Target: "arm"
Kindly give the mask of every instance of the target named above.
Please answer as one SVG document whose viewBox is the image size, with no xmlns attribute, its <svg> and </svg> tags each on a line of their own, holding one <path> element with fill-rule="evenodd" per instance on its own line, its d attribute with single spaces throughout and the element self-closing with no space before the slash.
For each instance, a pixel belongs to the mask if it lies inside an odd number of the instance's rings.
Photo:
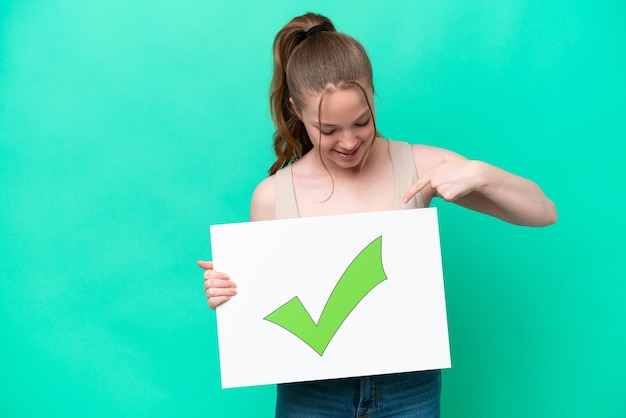
<svg viewBox="0 0 626 418">
<path fill-rule="evenodd" d="M 270 176 L 261 182 L 256 188 L 252 196 L 250 208 L 250 221 L 270 220 L 274 219 L 275 213 L 275 176 Z"/>
<path fill-rule="evenodd" d="M 534 182 L 481 161 L 467 159 L 448 150 L 420 145 L 413 145 L 413 153 L 416 167 L 420 176 L 418 180 L 407 192 L 404 199 L 406 201 L 420 190 L 427 204 L 433 197 L 438 196 L 463 206 L 498 218 L 513 224 L 531 226 L 544 226 L 556 222 L 556 211 L 553 203 Z"/>
<path fill-rule="evenodd" d="M 215 309 L 223 303 L 229 300 L 233 296 L 237 294 L 237 286 L 226 273 L 214 271 L 212 261 L 197 261 L 198 266 L 204 269 L 204 287 L 207 301 L 210 308 Z M 274 219 L 274 178 L 273 176 L 266 179 L 259 184 L 252 195 L 250 221 L 267 220 Z"/>
</svg>

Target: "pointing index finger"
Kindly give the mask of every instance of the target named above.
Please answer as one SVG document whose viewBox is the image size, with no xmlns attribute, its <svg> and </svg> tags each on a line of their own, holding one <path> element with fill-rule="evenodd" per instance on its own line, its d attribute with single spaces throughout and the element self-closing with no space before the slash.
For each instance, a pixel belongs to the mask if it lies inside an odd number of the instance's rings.
<svg viewBox="0 0 626 418">
<path fill-rule="evenodd" d="M 430 180 L 430 176 L 431 175 L 427 174 L 419 178 L 417 182 L 413 184 L 405 194 L 403 198 L 403 203 L 407 203 L 414 195 L 420 191 L 429 184 Z"/>
</svg>

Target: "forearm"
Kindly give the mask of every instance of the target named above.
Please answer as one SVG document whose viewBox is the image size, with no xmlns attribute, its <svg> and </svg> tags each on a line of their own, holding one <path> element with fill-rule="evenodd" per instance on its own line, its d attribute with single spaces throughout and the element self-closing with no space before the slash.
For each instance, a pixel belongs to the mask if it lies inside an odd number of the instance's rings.
<svg viewBox="0 0 626 418">
<path fill-rule="evenodd" d="M 555 223 L 557 218 L 555 206 L 552 201 L 548 198 L 537 184 L 527 179 L 480 161 L 471 161 L 475 165 L 477 182 L 475 191 L 488 201 L 482 202 L 474 197 L 468 196 L 468 200 L 474 200 L 473 205 L 485 205 L 481 207 L 474 208 L 491 214 L 514 224 L 530 226 L 545 226 Z M 465 206 L 464 202 L 459 203 Z M 492 205 L 496 207 L 489 208 Z"/>
</svg>

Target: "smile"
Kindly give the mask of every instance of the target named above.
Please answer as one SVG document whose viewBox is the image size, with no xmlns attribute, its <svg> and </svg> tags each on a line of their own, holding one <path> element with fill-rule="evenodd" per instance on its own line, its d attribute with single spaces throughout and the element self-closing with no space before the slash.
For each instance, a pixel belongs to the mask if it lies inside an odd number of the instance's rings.
<svg viewBox="0 0 626 418">
<path fill-rule="evenodd" d="M 349 159 L 355 156 L 357 153 L 360 147 L 361 146 L 358 146 L 352 150 L 347 152 L 343 151 L 336 150 L 336 151 L 342 158 Z"/>
</svg>

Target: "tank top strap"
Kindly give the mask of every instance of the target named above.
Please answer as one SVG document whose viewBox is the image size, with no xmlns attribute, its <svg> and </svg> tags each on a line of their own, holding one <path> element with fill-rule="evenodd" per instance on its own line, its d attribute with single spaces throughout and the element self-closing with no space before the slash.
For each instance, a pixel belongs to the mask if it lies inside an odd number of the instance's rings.
<svg viewBox="0 0 626 418">
<path fill-rule="evenodd" d="M 297 218 L 299 216 L 293 183 L 291 165 L 289 165 L 277 171 L 275 175 L 275 219 Z"/>
<path fill-rule="evenodd" d="M 402 203 L 402 199 L 407 190 L 417 181 L 418 176 L 411 147 L 409 143 L 392 140 L 388 140 L 389 144 L 389 150 L 393 167 L 395 184 L 395 196 L 394 209 L 406 209 L 423 208 L 424 204 L 421 192 L 417 193 L 407 204 Z"/>
</svg>

